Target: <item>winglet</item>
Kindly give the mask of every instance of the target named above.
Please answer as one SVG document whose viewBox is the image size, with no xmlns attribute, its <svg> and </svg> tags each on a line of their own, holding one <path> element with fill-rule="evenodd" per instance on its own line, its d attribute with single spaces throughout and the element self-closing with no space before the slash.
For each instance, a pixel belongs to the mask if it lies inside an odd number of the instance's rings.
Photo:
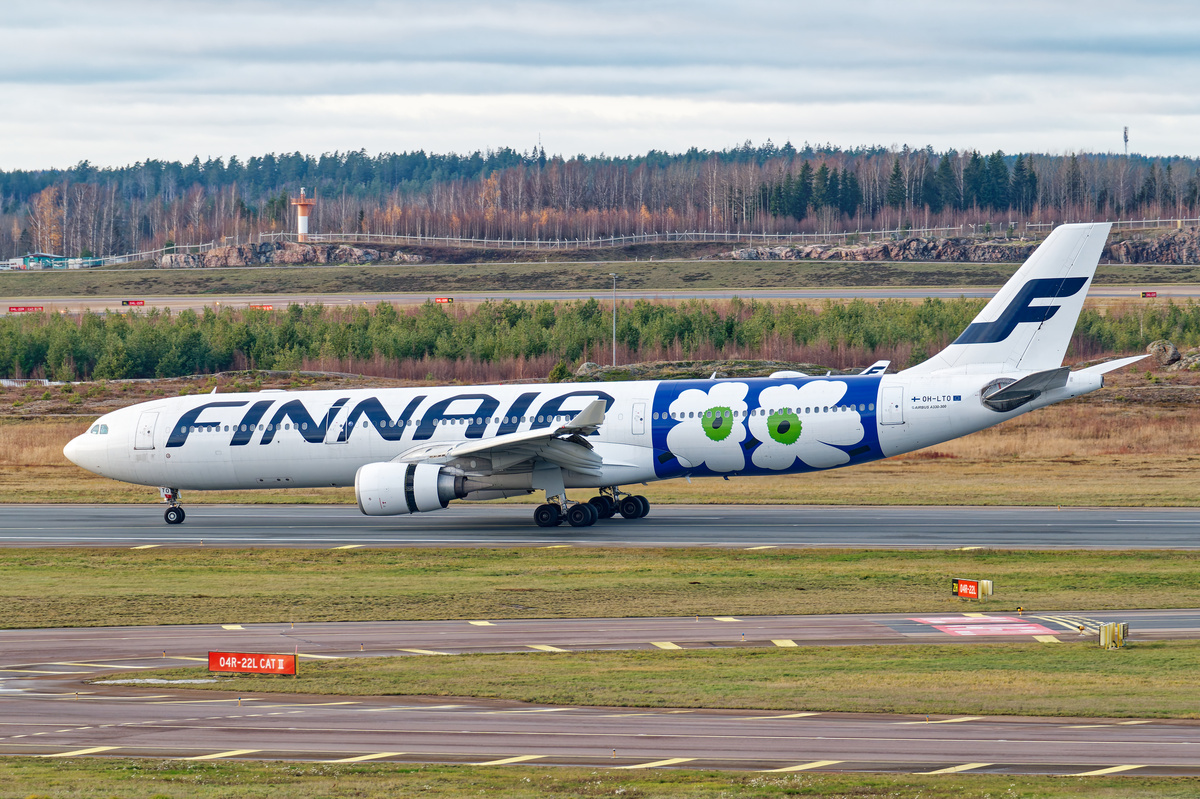
<svg viewBox="0 0 1200 799">
<path fill-rule="evenodd" d="M 601 426 L 605 420 L 606 402 L 602 399 L 596 399 L 560 428 L 565 432 L 580 432 L 589 433 L 593 432 Z"/>
</svg>

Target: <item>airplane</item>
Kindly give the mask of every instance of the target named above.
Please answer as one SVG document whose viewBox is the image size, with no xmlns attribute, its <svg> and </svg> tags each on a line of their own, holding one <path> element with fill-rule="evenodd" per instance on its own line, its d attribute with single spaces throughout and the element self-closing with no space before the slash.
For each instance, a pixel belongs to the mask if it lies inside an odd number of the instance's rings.
<svg viewBox="0 0 1200 799">
<path fill-rule="evenodd" d="M 360 512 L 369 516 L 393 516 L 438 511 L 455 499 L 482 500 L 544 492 L 545 500 L 532 514 L 538 526 L 590 526 L 602 518 L 639 519 L 650 513 L 649 501 L 621 487 L 680 477 L 722 477 L 791 474 L 858 465 L 951 440 L 1101 387 L 1104 375 L 1147 356 L 1128 357 L 1073 371 L 1061 364 L 1111 226 L 1105 223 L 1066 224 L 1054 230 L 953 343 L 925 362 L 889 375 L 882 361 L 853 376 L 813 376 L 787 370 L 762 378 L 292 391 L 277 390 L 155 399 L 106 414 L 64 447 L 65 457 L 90 472 L 125 482 L 159 487 L 168 525 L 184 522 L 181 490 L 353 487 Z M 597 491 L 587 502 L 568 499 L 568 489 Z"/>
</svg>

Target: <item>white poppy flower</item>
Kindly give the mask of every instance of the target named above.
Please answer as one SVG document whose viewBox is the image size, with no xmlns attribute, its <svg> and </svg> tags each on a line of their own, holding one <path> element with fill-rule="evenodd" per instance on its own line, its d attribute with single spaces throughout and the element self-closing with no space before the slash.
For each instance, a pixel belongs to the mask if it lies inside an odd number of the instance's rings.
<svg viewBox="0 0 1200 799">
<path fill-rule="evenodd" d="M 854 407 L 843 408 L 838 405 L 849 387 L 843 381 L 815 380 L 799 386 L 791 385 L 772 386 L 763 390 L 759 397 L 759 406 L 770 411 L 771 415 L 755 415 L 750 418 L 750 432 L 761 444 L 752 452 L 752 462 L 760 468 L 783 470 L 793 467 L 797 458 L 812 468 L 829 468 L 849 462 L 850 455 L 833 445 L 847 446 L 863 440 L 864 432 L 860 415 Z"/>
<path fill-rule="evenodd" d="M 670 417 L 677 420 L 667 434 L 667 447 L 671 452 L 695 466 L 705 465 L 711 470 L 717 472 L 739 471 L 745 467 L 745 457 L 742 445 L 746 437 L 746 429 L 743 421 L 746 417 L 748 384 L 736 382 L 721 382 L 713 385 L 710 390 L 686 389 L 669 406 Z"/>
</svg>

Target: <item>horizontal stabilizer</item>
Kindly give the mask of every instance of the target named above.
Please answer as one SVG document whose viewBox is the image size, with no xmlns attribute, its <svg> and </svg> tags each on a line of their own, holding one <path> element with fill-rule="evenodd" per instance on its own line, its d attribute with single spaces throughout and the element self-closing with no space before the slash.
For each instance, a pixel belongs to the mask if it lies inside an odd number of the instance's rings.
<svg viewBox="0 0 1200 799">
<path fill-rule="evenodd" d="M 1069 368 L 1062 367 L 1031 374 L 994 391 L 982 398 L 983 404 L 994 410 L 1002 412 L 1010 411 L 1035 399 L 1043 393 L 1066 385 L 1070 374 Z"/>
<path fill-rule="evenodd" d="M 1115 360 L 1095 365 L 1079 370 L 1076 374 L 1104 374 L 1121 369 L 1149 357 L 1149 353 Z"/>
</svg>

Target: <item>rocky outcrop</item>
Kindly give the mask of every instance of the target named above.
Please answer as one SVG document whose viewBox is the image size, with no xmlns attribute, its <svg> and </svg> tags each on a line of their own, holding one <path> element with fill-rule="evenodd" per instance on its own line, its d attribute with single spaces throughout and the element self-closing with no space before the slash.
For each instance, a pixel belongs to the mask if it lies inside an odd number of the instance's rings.
<svg viewBox="0 0 1200 799">
<path fill-rule="evenodd" d="M 355 247 L 346 245 L 326 245 L 286 242 L 272 242 L 215 248 L 202 254 L 176 253 L 162 256 L 158 264 L 164 268 L 195 268 L 248 266 L 269 264 L 290 265 L 361 264 L 385 262 L 402 263 L 418 263 L 425 260 L 424 256 L 400 252 L 384 253 L 377 249 Z"/>
<path fill-rule="evenodd" d="M 1164 371 L 1200 371 L 1200 348 L 1192 348 L 1180 354 L 1176 361 L 1165 367 Z"/>
<path fill-rule="evenodd" d="M 953 238 L 945 239 L 910 238 L 853 245 L 812 245 L 745 248 L 714 256 L 718 259 L 753 260 L 875 261 L 938 261 L 968 263 L 1023 262 L 1041 242 L 1000 240 L 980 241 Z M 1200 264 L 1200 232 L 1190 229 L 1112 241 L 1106 247 L 1102 255 L 1104 261 L 1126 264 Z"/>
<path fill-rule="evenodd" d="M 858 245 L 811 245 L 743 248 L 718 256 L 723 259 L 742 260 L 811 260 L 834 261 L 942 261 L 980 263 L 1020 262 L 1026 259 L 1036 246 L 1036 242 L 1022 241 L 996 241 L 978 242 L 966 239 L 940 239 L 910 238 L 898 240 L 874 242 Z"/>
<path fill-rule="evenodd" d="M 1188 229 L 1152 237 L 1124 239 L 1110 242 L 1106 249 L 1106 253 L 1110 260 L 1117 263 L 1128 264 L 1150 263 L 1157 264 L 1200 264 L 1200 233 L 1193 229 Z"/>
<path fill-rule="evenodd" d="M 1178 362 L 1181 358 L 1179 351 L 1172 342 L 1165 340 L 1157 340 L 1148 345 L 1147 352 L 1153 357 L 1159 366 L 1165 367 Z"/>
</svg>

